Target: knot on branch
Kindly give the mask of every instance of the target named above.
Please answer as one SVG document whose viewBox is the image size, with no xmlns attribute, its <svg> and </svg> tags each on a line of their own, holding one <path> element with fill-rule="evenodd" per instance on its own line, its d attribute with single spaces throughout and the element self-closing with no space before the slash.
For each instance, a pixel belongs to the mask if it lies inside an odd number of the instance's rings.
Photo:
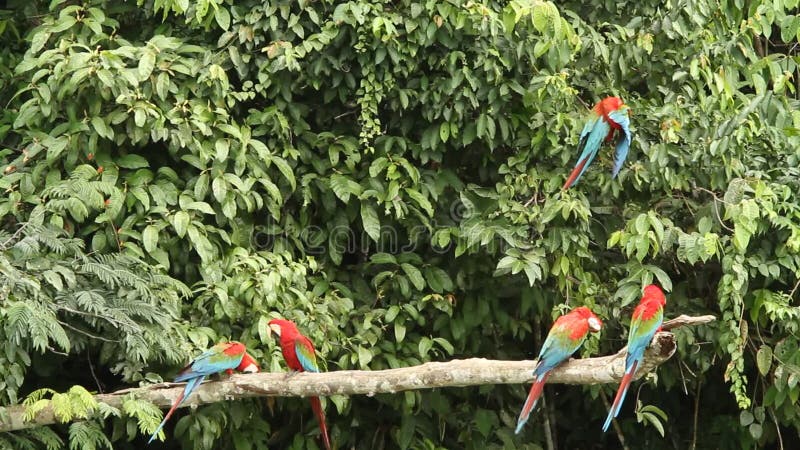
<svg viewBox="0 0 800 450">
<path fill-rule="evenodd" d="M 673 334 L 668 332 L 660 332 L 655 335 L 651 343 L 651 348 L 654 355 L 664 359 L 668 359 L 674 354 L 677 349 L 677 346 L 675 338 Z"/>
</svg>

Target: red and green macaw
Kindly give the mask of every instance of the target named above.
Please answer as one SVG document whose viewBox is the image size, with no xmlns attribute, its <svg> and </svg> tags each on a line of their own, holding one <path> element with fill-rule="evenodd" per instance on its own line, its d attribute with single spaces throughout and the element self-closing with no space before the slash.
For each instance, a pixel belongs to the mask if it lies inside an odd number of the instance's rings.
<svg viewBox="0 0 800 450">
<path fill-rule="evenodd" d="M 259 366 L 255 361 L 246 351 L 245 345 L 239 342 L 232 341 L 217 344 L 197 357 L 189 364 L 181 370 L 173 381 L 178 382 L 187 381 L 183 392 L 176 400 L 147 443 L 151 443 L 177 408 L 181 405 L 202 382 L 206 376 L 224 371 L 231 374 L 234 369 L 246 373 L 259 372 Z"/>
<path fill-rule="evenodd" d="M 281 319 L 274 319 L 268 322 L 270 330 L 276 334 L 280 340 L 280 344 L 283 356 L 289 369 L 293 371 L 303 372 L 303 371 L 316 373 L 320 372 L 316 359 L 314 346 L 310 339 L 300 333 L 296 325 L 292 321 Z M 319 423 L 320 430 L 326 450 L 331 449 L 324 412 L 319 397 L 310 397 L 312 409 Z"/>
<path fill-rule="evenodd" d="M 612 419 L 618 415 L 633 376 L 644 357 L 644 353 L 656 332 L 660 330 L 663 320 L 663 309 L 666 304 L 666 298 L 663 292 L 658 286 L 651 284 L 644 288 L 644 292 L 639 304 L 633 312 L 628 337 L 628 344 L 626 353 L 625 372 L 619 386 L 615 398 L 603 427 L 603 432 L 607 431 Z"/>
<path fill-rule="evenodd" d="M 627 156 L 631 142 L 630 121 L 630 109 L 619 97 L 608 97 L 595 104 L 590 116 L 581 133 L 578 148 L 581 153 L 575 166 L 562 188 L 563 191 L 576 184 L 586 169 L 595 158 L 603 142 L 611 142 L 617 133 L 614 166 L 612 172 L 612 178 L 616 177 L 622 166 Z"/>
<path fill-rule="evenodd" d="M 542 393 L 544 385 L 552 369 L 556 367 L 569 358 L 583 343 L 589 332 L 597 332 L 601 330 L 602 322 L 589 308 L 581 306 L 558 318 L 552 326 L 540 351 L 537 364 L 533 372 L 535 379 L 523 408 L 519 416 L 515 433 L 519 433 L 528 419 L 530 414 Z"/>
</svg>

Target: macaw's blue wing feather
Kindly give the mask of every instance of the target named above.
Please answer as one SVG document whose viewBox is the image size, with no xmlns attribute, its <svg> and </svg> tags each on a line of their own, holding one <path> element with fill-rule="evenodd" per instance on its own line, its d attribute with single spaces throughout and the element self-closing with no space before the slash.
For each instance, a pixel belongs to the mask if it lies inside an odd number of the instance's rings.
<svg viewBox="0 0 800 450">
<path fill-rule="evenodd" d="M 311 372 L 319 372 L 319 369 L 316 360 L 315 354 L 311 342 L 307 340 L 298 340 L 295 344 L 295 349 L 298 360 L 302 366 L 304 371 Z"/>
<path fill-rule="evenodd" d="M 179 373 L 175 378 L 176 383 L 200 376 L 205 376 L 224 371 L 228 369 L 235 369 L 240 363 L 245 353 L 230 355 L 225 353 L 226 344 L 217 344 L 197 357 L 193 362 Z"/>
<path fill-rule="evenodd" d="M 653 337 L 663 321 L 663 310 L 659 309 L 653 317 L 649 320 L 645 320 L 635 319 L 631 321 L 631 326 L 629 332 L 628 347 L 626 359 L 626 372 L 630 370 L 634 362 L 642 360 L 645 350 L 649 345 Z"/>
<path fill-rule="evenodd" d="M 564 187 L 569 187 L 575 184 L 595 158 L 601 145 L 612 128 L 602 117 L 598 116 L 593 118 L 587 123 L 582 132 L 578 147 L 581 153 L 576 164 Z"/>
<path fill-rule="evenodd" d="M 619 125 L 620 129 L 620 134 L 616 142 L 614 165 L 612 172 L 612 178 L 616 177 L 621 169 L 627 157 L 631 142 L 629 108 L 625 106 L 608 114 L 610 120 Z"/>
<path fill-rule="evenodd" d="M 549 333 L 540 351 L 537 365 L 534 374 L 538 377 L 557 366 L 562 362 L 570 357 L 583 343 L 583 339 L 573 340 L 569 338 L 570 330 L 566 328 L 560 330 L 557 325 Z"/>
</svg>

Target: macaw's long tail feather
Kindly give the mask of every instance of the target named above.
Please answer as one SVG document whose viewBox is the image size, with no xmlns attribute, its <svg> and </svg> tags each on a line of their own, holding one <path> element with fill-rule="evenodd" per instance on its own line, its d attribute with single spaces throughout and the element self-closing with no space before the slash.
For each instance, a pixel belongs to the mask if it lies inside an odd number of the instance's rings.
<svg viewBox="0 0 800 450">
<path fill-rule="evenodd" d="M 635 374 L 638 366 L 638 361 L 634 361 L 628 371 L 624 375 L 621 381 L 614 401 L 610 409 L 606 420 L 603 426 L 603 431 L 606 432 L 610 425 L 613 418 L 617 417 L 623 403 L 633 375 Z"/>
<path fill-rule="evenodd" d="M 147 443 L 149 444 L 154 440 L 174 412 L 191 394 L 205 377 L 199 377 L 188 380 L 183 392 L 182 392 L 165 416 Z"/>
<path fill-rule="evenodd" d="M 546 380 L 549 375 L 549 372 L 545 372 L 544 374 L 534 381 L 522 410 L 518 418 L 515 434 L 519 434 L 521 430 L 529 418 L 530 414 L 535 407 L 543 391 Z"/>
<path fill-rule="evenodd" d="M 578 181 L 577 180 L 581 175 L 583 173 L 589 159 L 590 158 L 586 158 L 579 161 L 567 179 L 562 187 L 562 190 L 565 190 L 569 188 Z"/>
<path fill-rule="evenodd" d="M 312 409 L 318 421 L 324 444 L 326 450 L 331 450 L 331 449 L 324 412 L 319 397 L 310 397 Z"/>
</svg>

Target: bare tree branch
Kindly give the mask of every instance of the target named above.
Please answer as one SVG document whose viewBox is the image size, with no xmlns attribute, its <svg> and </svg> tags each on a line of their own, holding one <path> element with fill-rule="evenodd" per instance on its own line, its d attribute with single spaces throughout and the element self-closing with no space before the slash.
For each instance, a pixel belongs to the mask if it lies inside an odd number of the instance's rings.
<svg viewBox="0 0 800 450">
<path fill-rule="evenodd" d="M 296 397 L 364 394 L 369 396 L 412 390 L 494 384 L 523 384 L 531 381 L 535 361 L 504 361 L 473 358 L 446 362 L 431 362 L 416 366 L 394 369 L 370 371 L 345 370 L 314 374 L 308 373 L 287 374 L 281 373 L 236 374 L 225 380 L 203 383 L 182 406 L 193 406 L 229 400 L 267 396 Z M 582 359 L 572 359 L 555 369 L 549 379 L 548 383 L 573 384 L 598 384 L 619 382 L 624 372 L 624 349 L 614 355 Z M 149 386 L 96 395 L 95 400 L 120 409 L 125 398 L 132 395 L 161 407 L 170 407 L 183 390 L 183 383 L 163 383 Z M 0 410 L 0 433 L 57 423 L 52 409 L 49 405 L 39 412 L 32 421 L 24 421 L 25 406 L 15 405 Z M 658 332 L 645 355 L 645 359 L 637 374 L 637 378 L 653 370 L 672 356 L 677 348 L 672 332 Z M 691 317 L 683 315 L 664 323 L 662 329 L 667 330 L 686 325 L 704 324 L 715 320 L 714 316 Z"/>
</svg>

